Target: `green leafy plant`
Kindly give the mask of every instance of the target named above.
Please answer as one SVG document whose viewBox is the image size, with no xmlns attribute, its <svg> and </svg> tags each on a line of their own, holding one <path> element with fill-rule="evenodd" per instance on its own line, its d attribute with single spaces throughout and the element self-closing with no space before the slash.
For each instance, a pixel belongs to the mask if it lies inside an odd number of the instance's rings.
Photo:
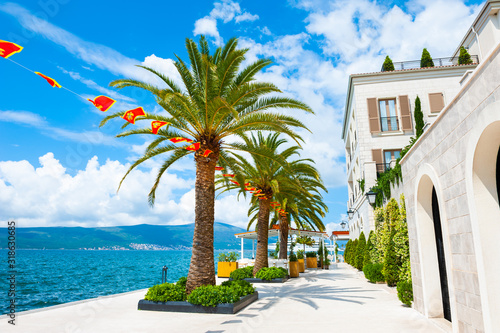
<svg viewBox="0 0 500 333">
<path fill-rule="evenodd" d="M 314 251 L 308 251 L 310 252 L 306 252 L 306 258 L 313 258 L 317 257 L 317 253 Z"/>
<path fill-rule="evenodd" d="M 218 255 L 218 262 L 235 262 L 238 260 L 239 256 L 240 255 L 235 252 L 233 252 L 225 253 L 223 252 Z"/>
<path fill-rule="evenodd" d="M 400 265 L 397 254 L 395 250 L 394 237 L 395 232 L 394 229 L 391 233 L 390 237 L 385 254 L 384 258 L 383 267 L 383 273 L 388 286 L 395 286 L 399 280 L 399 265 Z"/>
<path fill-rule="evenodd" d="M 291 262 L 297 262 L 298 260 L 297 256 L 296 255 L 292 253 L 291 255 L 290 253 L 289 260 Z"/>
<path fill-rule="evenodd" d="M 458 64 L 460 65 L 469 64 L 473 63 L 473 62 L 469 53 L 463 46 L 461 46 L 458 60 Z"/>
<path fill-rule="evenodd" d="M 331 263 L 330 259 L 326 258 L 324 260 L 324 266 L 329 266 Z"/>
<path fill-rule="evenodd" d="M 358 179 L 357 181 L 360 187 L 361 192 L 364 193 L 365 189 L 365 180 L 363 177 L 362 179 Z"/>
<path fill-rule="evenodd" d="M 234 303 L 240 300 L 240 296 L 235 293 L 232 287 L 225 286 L 221 286 L 205 285 L 206 286 L 201 286 L 193 290 L 189 296 L 187 297 L 187 301 L 194 304 L 211 307 L 215 307 L 219 304 L 226 303 Z"/>
<path fill-rule="evenodd" d="M 158 302 L 177 301 L 182 301 L 186 300 L 186 294 L 185 287 L 175 284 L 167 283 L 163 283 L 165 284 L 156 285 L 148 289 L 148 290 L 145 296 L 146 300 Z"/>
<path fill-rule="evenodd" d="M 234 280 L 242 280 L 246 278 L 252 278 L 253 276 L 253 266 L 248 266 L 246 267 L 240 268 L 235 270 L 230 273 L 230 278 Z"/>
<path fill-rule="evenodd" d="M 415 108 L 414 115 L 415 123 L 416 135 L 417 139 L 422 135 L 424 126 L 423 113 L 421 109 L 421 102 L 419 97 L 417 96 L 415 100 Z"/>
<path fill-rule="evenodd" d="M 430 54 L 426 48 L 424 48 L 422 52 L 421 60 L 420 65 L 421 68 L 430 67 L 434 67 L 434 64 L 432 58 Z"/>
<path fill-rule="evenodd" d="M 413 301 L 413 296 L 412 281 L 400 281 L 397 283 L 397 287 L 398 297 L 402 303 L 406 304 L 406 305 L 411 307 L 411 305 Z"/>
<path fill-rule="evenodd" d="M 384 282 L 385 280 L 384 276 L 382 272 L 383 266 L 383 264 L 379 263 L 375 263 L 377 264 L 368 264 L 363 267 L 363 271 L 365 276 L 369 281 L 373 283 L 378 282 Z"/>
<path fill-rule="evenodd" d="M 176 285 L 180 287 L 185 289 L 186 288 L 187 278 L 188 277 L 181 277 L 176 283 Z"/>
<path fill-rule="evenodd" d="M 275 278 L 283 278 L 287 276 L 289 272 L 285 269 L 281 267 L 278 268 L 274 267 L 264 267 L 258 271 L 255 277 L 259 279 L 265 280 L 269 281 Z"/>
<path fill-rule="evenodd" d="M 373 241 L 375 236 L 375 232 L 372 230 L 369 235 L 368 240 L 366 244 L 365 251 L 365 253 L 363 261 L 363 271 L 365 266 L 372 263 L 371 256 L 371 254 L 373 250 L 374 244 L 373 246 Z"/>
<path fill-rule="evenodd" d="M 304 259 L 304 250 L 298 250 L 297 253 L 297 259 Z"/>
<path fill-rule="evenodd" d="M 363 263 L 365 254 L 366 240 L 363 232 L 362 231 L 359 237 L 358 244 L 356 251 L 355 263 L 354 265 L 358 270 L 362 270 L 363 268 Z"/>
<path fill-rule="evenodd" d="M 237 294 L 240 298 L 249 294 L 253 294 L 255 291 L 255 289 L 252 284 L 246 281 L 242 280 L 227 280 L 229 281 L 225 281 L 220 285 L 222 286 L 226 286 L 230 287 L 233 291 L 236 296 Z"/>
<path fill-rule="evenodd" d="M 387 55 L 385 59 L 382 67 L 383 69 L 383 71 L 394 71 L 395 69 L 392 59 Z"/>
</svg>

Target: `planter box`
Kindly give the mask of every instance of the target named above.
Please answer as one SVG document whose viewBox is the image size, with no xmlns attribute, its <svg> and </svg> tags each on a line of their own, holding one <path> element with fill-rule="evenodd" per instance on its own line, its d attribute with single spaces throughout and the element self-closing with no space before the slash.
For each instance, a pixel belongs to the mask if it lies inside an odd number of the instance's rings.
<svg viewBox="0 0 500 333">
<path fill-rule="evenodd" d="M 243 297 L 237 303 L 228 303 L 220 304 L 215 307 L 210 307 L 192 304 L 186 301 L 182 302 L 157 302 L 145 300 L 143 299 L 138 302 L 138 310 L 157 311 L 176 312 L 199 313 L 228 314 L 234 314 L 254 302 L 258 299 L 258 291 L 254 293 Z"/>
<path fill-rule="evenodd" d="M 282 283 L 286 282 L 289 278 L 289 276 L 282 278 L 275 278 L 271 280 L 270 281 L 261 279 L 253 278 L 245 278 L 244 280 L 250 283 Z M 228 280 L 232 280 L 231 278 Z"/>
<path fill-rule="evenodd" d="M 301 273 L 305 272 L 305 266 L 304 259 L 298 259 L 299 267 L 299 273 Z"/>
<path fill-rule="evenodd" d="M 306 257 L 307 268 L 317 268 L 317 258 L 315 257 L 308 257 L 307 259 Z"/>
<path fill-rule="evenodd" d="M 289 262 L 290 272 L 290 277 L 294 278 L 299 277 L 299 263 L 296 261 L 292 262 L 292 261 Z"/>
<path fill-rule="evenodd" d="M 228 278 L 229 277 L 231 272 L 237 269 L 238 269 L 238 262 L 218 262 L 217 267 L 218 265 L 218 268 L 217 273 L 218 277 L 224 277 Z"/>
</svg>

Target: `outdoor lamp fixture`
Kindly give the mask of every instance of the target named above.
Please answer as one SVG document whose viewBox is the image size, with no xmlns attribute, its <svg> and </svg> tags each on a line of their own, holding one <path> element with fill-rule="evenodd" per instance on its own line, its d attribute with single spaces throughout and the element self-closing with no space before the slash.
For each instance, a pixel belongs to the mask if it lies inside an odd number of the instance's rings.
<svg viewBox="0 0 500 333">
<path fill-rule="evenodd" d="M 351 209 L 350 208 L 347 212 L 349 219 L 352 219 L 354 214 L 354 211 Z"/>
<path fill-rule="evenodd" d="M 371 190 L 370 191 L 366 193 L 366 195 L 370 204 L 371 205 L 373 206 L 375 204 L 376 198 L 377 193 Z"/>
<path fill-rule="evenodd" d="M 347 222 L 343 220 L 340 224 L 342 228 L 343 229 L 344 229 L 347 223 L 345 223 Z"/>
</svg>

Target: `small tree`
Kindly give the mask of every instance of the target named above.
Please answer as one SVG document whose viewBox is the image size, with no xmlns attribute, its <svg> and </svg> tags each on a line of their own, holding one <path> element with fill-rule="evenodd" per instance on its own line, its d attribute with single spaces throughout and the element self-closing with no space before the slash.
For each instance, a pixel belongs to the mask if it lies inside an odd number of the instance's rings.
<svg viewBox="0 0 500 333">
<path fill-rule="evenodd" d="M 415 100 L 415 108 L 414 115 L 416 132 L 417 138 L 421 136 L 422 135 L 424 126 L 423 113 L 421 109 L 421 105 L 420 98 L 417 96 Z"/>
<path fill-rule="evenodd" d="M 358 239 L 357 239 L 353 241 L 352 245 L 352 249 L 350 255 L 350 265 L 354 267 L 356 267 L 356 259 L 357 249 L 359 241 Z"/>
<path fill-rule="evenodd" d="M 367 265 L 372 263 L 371 256 L 371 252 L 372 252 L 374 247 L 373 242 L 375 235 L 374 231 L 372 230 L 369 235 L 367 243 L 365 249 L 365 253 L 363 261 L 363 267 Z"/>
<path fill-rule="evenodd" d="M 385 253 L 383 267 L 383 273 L 385 277 L 388 286 L 395 286 L 399 280 L 399 262 L 397 254 L 395 250 L 394 238 L 395 233 L 394 229 L 391 233 L 390 239 Z"/>
<path fill-rule="evenodd" d="M 363 266 L 364 257 L 365 255 L 366 239 L 363 232 L 362 231 L 359 237 L 359 240 L 356 252 L 355 265 L 354 265 L 358 270 L 362 270 Z"/>
<path fill-rule="evenodd" d="M 458 60 L 458 64 L 461 65 L 466 64 L 470 64 L 473 62 L 470 55 L 467 50 L 462 46 L 461 46 Z"/>
<path fill-rule="evenodd" d="M 430 67 L 434 67 L 434 64 L 432 58 L 430 54 L 426 48 L 424 48 L 422 53 L 420 65 L 421 68 Z"/>
<path fill-rule="evenodd" d="M 395 69 L 392 59 L 387 55 L 384 62 L 382 67 L 383 69 L 383 71 L 394 71 Z"/>
</svg>

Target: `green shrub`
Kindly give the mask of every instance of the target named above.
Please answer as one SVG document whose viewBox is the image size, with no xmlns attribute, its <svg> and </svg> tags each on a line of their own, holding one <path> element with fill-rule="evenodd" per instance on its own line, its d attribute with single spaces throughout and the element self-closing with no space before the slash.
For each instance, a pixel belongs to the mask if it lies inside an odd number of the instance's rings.
<svg viewBox="0 0 500 333">
<path fill-rule="evenodd" d="M 297 256 L 296 255 L 292 253 L 291 255 L 290 253 L 289 260 L 291 262 L 297 262 L 298 260 Z"/>
<path fill-rule="evenodd" d="M 399 262 L 397 254 L 394 247 L 395 247 L 394 242 L 394 236 L 395 232 L 394 229 L 391 233 L 389 241 L 385 253 L 383 267 L 383 273 L 388 286 L 395 286 L 399 280 Z"/>
<path fill-rule="evenodd" d="M 215 307 L 219 304 L 226 303 L 234 303 L 240 300 L 240 296 L 235 293 L 233 288 L 228 286 L 219 286 L 208 285 L 204 286 L 201 286 L 193 290 L 189 296 L 187 297 L 187 301 L 194 304 L 211 307 Z"/>
<path fill-rule="evenodd" d="M 281 267 L 278 268 L 274 267 L 264 267 L 258 271 L 255 277 L 259 279 L 265 280 L 269 281 L 275 278 L 283 278 L 287 276 L 289 272 L 285 269 Z"/>
<path fill-rule="evenodd" d="M 306 252 L 306 257 L 309 258 L 315 258 L 317 255 L 318 254 L 314 251 L 309 251 L 311 252 Z"/>
<path fill-rule="evenodd" d="M 462 46 L 461 46 L 458 60 L 458 64 L 462 65 L 463 64 L 470 64 L 473 62 L 470 55 L 466 49 Z"/>
<path fill-rule="evenodd" d="M 304 250 L 298 250 L 297 253 L 297 259 L 304 259 Z"/>
<path fill-rule="evenodd" d="M 239 254 L 235 253 L 237 252 L 233 252 L 225 253 L 223 252 L 218 255 L 218 262 L 235 262 L 238 260 Z"/>
<path fill-rule="evenodd" d="M 359 242 L 358 239 L 355 239 L 352 243 L 351 248 L 352 246 L 349 258 L 350 257 L 349 261 L 350 260 L 349 264 L 354 267 L 355 267 L 356 258 L 357 248 Z"/>
<path fill-rule="evenodd" d="M 395 69 L 392 59 L 387 55 L 384 62 L 382 68 L 383 66 L 383 71 L 394 71 Z"/>
<path fill-rule="evenodd" d="M 241 297 L 245 296 L 249 294 L 253 294 L 255 291 L 255 289 L 252 284 L 246 281 L 242 280 L 229 280 L 224 282 L 220 285 L 229 287 L 233 289 L 235 294 Z"/>
<path fill-rule="evenodd" d="M 415 108 L 414 115 L 415 123 L 416 135 L 418 139 L 421 135 L 422 135 L 424 126 L 425 124 L 423 118 L 423 113 L 421 110 L 421 102 L 419 97 L 417 96 L 415 100 Z"/>
<path fill-rule="evenodd" d="M 373 230 L 371 230 L 365 248 L 365 254 L 363 260 L 363 271 L 365 266 L 372 263 L 371 257 L 371 253 L 373 249 L 374 246 L 373 241 L 375 237 L 375 234 Z"/>
<path fill-rule="evenodd" d="M 420 65 L 421 68 L 430 67 L 434 67 L 434 64 L 432 58 L 430 54 L 426 48 L 424 48 L 422 53 Z"/>
<path fill-rule="evenodd" d="M 252 278 L 253 276 L 253 266 L 246 266 L 248 267 L 240 268 L 235 270 L 230 273 L 230 278 L 234 280 L 242 280 L 246 278 Z"/>
<path fill-rule="evenodd" d="M 365 235 L 364 237 L 364 232 L 361 232 L 360 237 L 359 235 L 358 245 L 356 250 L 356 254 L 354 266 L 359 270 L 363 270 L 363 263 L 365 254 L 366 240 Z"/>
<path fill-rule="evenodd" d="M 185 289 L 186 288 L 187 278 L 188 277 L 181 277 L 176 283 L 176 285 Z"/>
<path fill-rule="evenodd" d="M 165 284 L 156 285 L 148 289 L 146 296 L 145 294 L 145 299 L 151 301 L 159 302 L 176 301 L 182 301 L 186 300 L 186 295 L 185 286 L 183 287 L 179 285 L 175 284 L 167 283 L 163 283 Z"/>
<path fill-rule="evenodd" d="M 400 281 L 397 283 L 397 287 L 398 297 L 402 303 L 406 304 L 407 306 L 411 306 L 411 305 L 413 301 L 413 297 L 412 282 L 410 281 Z"/>
<path fill-rule="evenodd" d="M 386 281 L 382 272 L 383 266 L 383 264 L 379 263 L 375 263 L 377 264 L 368 264 L 363 267 L 363 271 L 365 276 L 371 283 L 380 282 Z"/>
</svg>

